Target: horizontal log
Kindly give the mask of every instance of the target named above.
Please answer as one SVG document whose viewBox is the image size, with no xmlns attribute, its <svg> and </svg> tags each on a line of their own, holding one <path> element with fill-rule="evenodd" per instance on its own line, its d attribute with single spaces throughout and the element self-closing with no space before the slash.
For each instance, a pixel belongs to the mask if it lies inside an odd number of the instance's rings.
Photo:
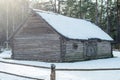
<svg viewBox="0 0 120 80">
<path fill-rule="evenodd" d="M 15 35 L 14 39 L 20 39 L 25 38 L 29 38 L 32 39 L 30 38 L 36 39 L 40 39 L 41 37 L 44 38 L 48 38 L 46 37 L 51 38 L 49 37 L 55 38 L 53 37 L 59 38 L 59 36 L 60 35 L 56 34 L 52 33 L 54 34 L 44 34 L 34 35 L 24 34 L 26 35 L 18 34 L 20 35 Z"/>
<path fill-rule="evenodd" d="M 45 54 L 28 54 L 30 55 L 26 54 L 14 54 L 14 58 L 17 59 L 22 59 L 35 60 L 60 60 L 60 53 L 58 54 L 59 53 L 55 54 L 52 54 L 52 53 L 48 55 L 44 53 Z"/>
<path fill-rule="evenodd" d="M 46 51 L 44 50 L 49 51 L 53 51 L 60 50 L 60 46 L 58 45 L 47 45 L 43 46 L 45 45 L 41 46 L 43 45 L 39 46 L 39 44 L 37 48 L 37 46 L 31 46 L 33 45 L 29 46 L 24 45 L 22 46 L 17 45 L 13 47 L 15 48 L 13 49 L 20 50 L 37 50 Z"/>
</svg>

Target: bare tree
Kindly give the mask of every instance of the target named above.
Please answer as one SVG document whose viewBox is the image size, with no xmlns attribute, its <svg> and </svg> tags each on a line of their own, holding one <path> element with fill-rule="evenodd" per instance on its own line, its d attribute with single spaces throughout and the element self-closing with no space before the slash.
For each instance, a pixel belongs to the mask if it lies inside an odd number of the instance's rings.
<svg viewBox="0 0 120 80">
<path fill-rule="evenodd" d="M 57 7 L 56 0 L 54 0 L 54 10 L 55 14 L 57 11 Z"/>
<path fill-rule="evenodd" d="M 28 5 L 26 5 L 28 0 L 0 0 L 0 43 L 4 44 L 5 42 L 6 44 L 6 48 L 8 48 L 8 42 L 7 42 L 9 38 L 9 37 L 14 31 L 17 27 L 17 25 L 21 23 L 22 19 L 25 19 L 27 14 Z M 24 11 L 22 11 L 21 7 L 23 7 Z"/>
<path fill-rule="evenodd" d="M 107 11 L 106 9 L 107 13 L 107 33 L 109 34 L 110 33 L 110 29 L 109 20 L 109 0 L 107 0 Z"/>
<path fill-rule="evenodd" d="M 102 22 L 103 12 L 103 0 L 101 0 L 101 7 L 100 18 L 100 24 Z"/>
<path fill-rule="evenodd" d="M 79 1 L 80 9 L 80 18 L 82 18 L 82 9 L 81 11 L 82 4 L 82 0 Z"/>
<path fill-rule="evenodd" d="M 117 42 L 120 43 L 120 0 L 117 0 Z"/>
<path fill-rule="evenodd" d="M 95 23 L 98 24 L 98 0 L 96 0 L 96 19 Z"/>
<path fill-rule="evenodd" d="M 8 21 L 9 17 L 8 19 L 9 15 L 8 17 L 9 12 L 8 14 L 8 9 L 9 3 L 8 5 L 9 1 L 9 0 L 8 1 L 6 4 L 6 18 L 7 16 L 6 21 L 6 48 L 8 48 L 8 36 L 9 38 L 8 34 L 10 34 L 8 32 L 9 20 Z"/>
</svg>

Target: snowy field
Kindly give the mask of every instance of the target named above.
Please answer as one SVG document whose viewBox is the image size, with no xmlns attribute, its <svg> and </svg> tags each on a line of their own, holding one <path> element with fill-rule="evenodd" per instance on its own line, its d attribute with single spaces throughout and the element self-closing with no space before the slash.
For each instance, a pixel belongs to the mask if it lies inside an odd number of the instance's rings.
<svg viewBox="0 0 120 80">
<path fill-rule="evenodd" d="M 9 75 L 1 73 L 0 74 L 0 80 L 33 80 L 31 79 L 22 78 L 18 77 Z"/>
<path fill-rule="evenodd" d="M 115 57 L 114 58 L 102 59 L 86 61 L 70 63 L 50 63 L 34 61 L 25 61 L 11 60 L 9 59 L 11 55 L 11 51 L 5 51 L 0 54 L 0 61 L 2 61 L 16 63 L 32 65 L 41 66 L 50 67 L 51 64 L 55 64 L 57 69 L 90 69 L 107 68 L 120 68 L 120 52 L 118 51 L 113 51 Z M 120 70 L 111 71 L 113 70 L 109 71 L 68 71 L 70 72 L 66 71 L 56 71 L 56 80 L 120 80 Z M 50 70 L 48 69 L 37 68 L 28 66 L 17 65 L 11 64 L 2 63 L 0 62 L 0 71 L 2 71 L 14 74 L 27 76 L 30 77 L 42 79 L 46 80 L 50 80 Z M 6 74 L 0 73 L 0 80 L 34 80 L 32 79 L 23 78 L 19 77 L 13 76 Z M 8 59 L 3 59 L 6 58 Z"/>
</svg>

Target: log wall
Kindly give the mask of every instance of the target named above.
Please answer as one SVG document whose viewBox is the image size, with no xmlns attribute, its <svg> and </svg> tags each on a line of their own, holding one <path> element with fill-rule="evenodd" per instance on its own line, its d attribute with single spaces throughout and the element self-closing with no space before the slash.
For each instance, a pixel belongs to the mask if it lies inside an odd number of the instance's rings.
<svg viewBox="0 0 120 80">
<path fill-rule="evenodd" d="M 67 41 L 66 42 L 66 48 L 65 46 L 66 52 L 63 57 L 64 57 L 64 61 L 75 61 L 88 60 L 93 59 L 104 58 L 108 58 L 113 57 L 112 52 L 111 53 L 112 49 L 111 46 L 111 42 L 107 41 L 100 41 L 100 42 L 96 40 L 95 39 L 95 43 L 93 40 L 94 46 L 93 44 L 92 46 L 90 41 L 90 45 L 89 45 L 85 43 L 89 43 L 89 40 L 84 41 L 71 40 Z M 75 47 L 76 44 L 76 49 Z M 87 47 L 90 46 L 92 47 Z M 89 48 L 91 49 L 88 49 Z M 91 51 L 88 51 L 89 50 Z"/>
<path fill-rule="evenodd" d="M 94 59 L 101 58 L 112 57 L 112 53 L 111 42 L 107 41 L 103 41 L 91 40 L 84 40 L 86 41 L 77 40 L 67 39 L 60 35 L 49 25 L 39 16 L 37 15 L 32 15 L 29 19 L 23 26 L 19 32 L 14 36 L 12 43 L 13 54 L 12 57 L 14 59 L 31 60 L 51 61 L 57 62 L 72 61 L 78 61 L 83 60 Z"/>
<path fill-rule="evenodd" d="M 30 17 L 26 24 L 24 24 L 23 28 L 16 34 L 13 40 L 14 49 L 13 50 L 13 58 L 16 59 L 33 60 L 51 61 L 56 61 L 56 62 L 60 60 L 60 43 L 59 36 L 45 21 L 41 18 L 40 17 L 40 16 L 35 15 Z"/>
<path fill-rule="evenodd" d="M 97 58 L 103 58 L 112 57 L 113 55 L 112 54 L 112 50 L 111 43 L 107 41 L 101 41 L 103 42 L 98 42 L 97 45 Z"/>
<path fill-rule="evenodd" d="M 66 52 L 64 61 L 77 61 L 84 60 L 84 46 L 82 42 L 80 41 L 72 40 L 68 40 L 70 41 L 66 41 Z"/>
</svg>

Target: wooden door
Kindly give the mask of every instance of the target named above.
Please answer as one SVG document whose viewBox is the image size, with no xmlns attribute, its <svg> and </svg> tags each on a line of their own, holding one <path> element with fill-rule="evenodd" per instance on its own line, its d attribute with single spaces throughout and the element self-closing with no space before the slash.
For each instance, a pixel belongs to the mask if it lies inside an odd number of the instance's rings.
<svg viewBox="0 0 120 80">
<path fill-rule="evenodd" d="M 86 42 L 86 46 L 85 44 L 86 47 L 85 51 L 86 55 L 85 55 L 87 59 L 90 59 L 95 58 L 96 54 L 97 56 L 97 42 L 95 41 L 90 41 Z"/>
</svg>

